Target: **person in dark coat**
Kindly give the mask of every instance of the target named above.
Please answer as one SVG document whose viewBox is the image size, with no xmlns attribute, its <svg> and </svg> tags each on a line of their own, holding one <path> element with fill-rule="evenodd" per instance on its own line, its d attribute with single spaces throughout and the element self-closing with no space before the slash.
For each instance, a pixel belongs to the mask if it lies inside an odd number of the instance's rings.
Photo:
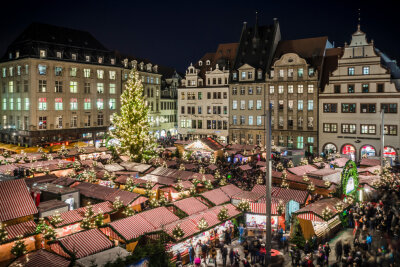
<svg viewBox="0 0 400 267">
<path fill-rule="evenodd" d="M 345 242 L 344 246 L 343 244 L 343 248 L 344 256 L 347 257 L 348 257 L 351 249 L 351 247 L 349 243 L 350 242 Z"/>
<path fill-rule="evenodd" d="M 310 253 L 312 250 L 311 246 L 308 240 L 307 240 L 304 247 L 304 252 L 306 255 Z"/>
<path fill-rule="evenodd" d="M 335 251 L 336 257 L 336 261 L 339 262 L 341 261 L 343 250 L 342 243 L 339 239 L 335 245 Z"/>
<path fill-rule="evenodd" d="M 324 247 L 324 249 L 326 260 L 327 265 L 329 266 L 329 257 L 331 250 L 331 249 L 328 242 L 327 241 Z"/>
<path fill-rule="evenodd" d="M 226 265 L 228 253 L 228 250 L 226 245 L 224 245 L 221 252 L 222 255 L 223 265 L 225 267 Z"/>
<path fill-rule="evenodd" d="M 229 253 L 230 264 L 233 265 L 234 258 L 235 254 L 233 249 L 232 247 Z"/>
</svg>

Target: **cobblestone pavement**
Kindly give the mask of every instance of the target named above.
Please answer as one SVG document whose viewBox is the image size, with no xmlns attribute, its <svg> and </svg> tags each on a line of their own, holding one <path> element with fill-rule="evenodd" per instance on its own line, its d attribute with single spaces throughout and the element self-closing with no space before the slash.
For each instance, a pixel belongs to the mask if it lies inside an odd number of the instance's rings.
<svg viewBox="0 0 400 267">
<path fill-rule="evenodd" d="M 353 229 L 344 229 L 338 233 L 334 238 L 329 241 L 329 244 L 332 250 L 329 259 L 329 263 L 335 263 L 336 257 L 334 250 L 335 245 L 338 240 L 344 241 L 346 240 L 353 241 L 353 234 L 352 236 Z M 241 258 L 245 258 L 244 257 L 243 249 L 239 243 L 238 240 L 234 240 L 229 248 L 228 253 L 229 254 L 230 249 L 238 249 L 240 254 Z M 286 267 L 292 266 L 290 257 L 288 252 L 284 252 L 283 249 L 279 249 L 283 256 L 285 261 L 283 266 Z M 217 250 L 217 266 L 223 266 L 222 262 L 222 258 L 219 250 Z M 274 249 L 278 249 L 277 244 L 273 242 L 272 247 Z M 203 265 L 201 266 L 215 266 L 214 263 Z M 227 266 L 231 266 L 228 256 L 227 263 Z M 375 240 L 379 241 L 380 237 L 377 235 Z M 257 267 L 262 265 L 256 264 L 251 265 Z M 241 262 L 240 265 L 242 267 L 243 265 Z M 185 266 L 190 266 L 189 264 Z"/>
</svg>

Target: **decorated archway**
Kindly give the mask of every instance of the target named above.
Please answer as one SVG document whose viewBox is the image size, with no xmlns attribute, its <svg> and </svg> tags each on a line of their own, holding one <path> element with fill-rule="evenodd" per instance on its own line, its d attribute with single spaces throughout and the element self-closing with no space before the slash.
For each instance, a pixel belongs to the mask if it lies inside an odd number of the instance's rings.
<svg viewBox="0 0 400 267">
<path fill-rule="evenodd" d="M 357 189 L 358 189 L 359 181 L 357 167 L 354 161 L 353 160 L 349 160 L 345 165 L 341 174 L 341 189 L 340 187 L 342 198 L 351 197 L 355 200 L 359 199 L 358 198 Z"/>
<path fill-rule="evenodd" d="M 361 149 L 360 154 L 361 152 L 361 156 L 362 158 L 365 154 L 368 157 L 372 157 L 376 156 L 376 151 L 374 147 L 370 145 L 364 145 Z"/>
<path fill-rule="evenodd" d="M 350 144 L 346 144 L 342 146 L 341 153 L 345 155 L 349 155 L 351 160 L 355 161 L 356 149 L 353 145 Z"/>
<path fill-rule="evenodd" d="M 384 149 L 384 157 L 392 158 L 394 160 L 396 158 L 397 154 L 396 150 L 394 150 L 396 149 L 390 146 L 385 146 Z"/>
<path fill-rule="evenodd" d="M 326 154 L 335 154 L 337 152 L 337 148 L 335 144 L 331 143 L 326 143 L 328 144 L 325 144 L 323 148 L 323 152 Z"/>
</svg>

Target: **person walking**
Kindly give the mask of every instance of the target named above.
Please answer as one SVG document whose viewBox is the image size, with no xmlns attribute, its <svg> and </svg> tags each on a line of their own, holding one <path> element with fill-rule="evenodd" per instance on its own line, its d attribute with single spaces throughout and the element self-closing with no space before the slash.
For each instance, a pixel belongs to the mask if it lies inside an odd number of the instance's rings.
<svg viewBox="0 0 400 267">
<path fill-rule="evenodd" d="M 211 260 L 213 262 L 215 267 L 217 267 L 217 264 L 216 260 L 217 252 L 215 247 L 213 246 L 215 245 L 212 245 L 209 251 L 209 264 Z"/>
<path fill-rule="evenodd" d="M 231 248 L 229 253 L 229 257 L 231 266 L 233 265 L 234 261 L 234 259 L 235 253 L 233 248 Z"/>
<path fill-rule="evenodd" d="M 226 267 L 228 252 L 227 246 L 225 245 L 224 245 L 221 252 L 223 264 L 224 267 Z"/>
<path fill-rule="evenodd" d="M 208 248 L 208 247 L 205 241 L 204 242 L 201 247 L 202 257 L 204 259 L 204 263 L 206 263 Z"/>
<path fill-rule="evenodd" d="M 368 251 L 372 250 L 371 249 L 372 243 L 372 237 L 370 233 L 369 232 L 366 238 L 366 242 L 368 247 Z"/>
<path fill-rule="evenodd" d="M 188 250 L 190 264 L 192 264 L 192 266 L 194 262 L 195 252 L 193 245 L 191 244 L 189 248 L 189 252 Z"/>
<path fill-rule="evenodd" d="M 324 246 L 325 258 L 326 258 L 325 263 L 326 261 L 327 266 L 329 266 L 329 257 L 331 250 L 331 249 L 328 242 L 326 242 Z"/>
<path fill-rule="evenodd" d="M 341 240 L 340 240 L 336 242 L 335 246 L 336 262 L 340 262 L 342 257 L 343 249 Z"/>
<path fill-rule="evenodd" d="M 265 244 L 261 244 L 260 253 L 260 259 L 259 263 L 263 266 L 264 264 L 266 253 L 266 251 Z"/>
</svg>

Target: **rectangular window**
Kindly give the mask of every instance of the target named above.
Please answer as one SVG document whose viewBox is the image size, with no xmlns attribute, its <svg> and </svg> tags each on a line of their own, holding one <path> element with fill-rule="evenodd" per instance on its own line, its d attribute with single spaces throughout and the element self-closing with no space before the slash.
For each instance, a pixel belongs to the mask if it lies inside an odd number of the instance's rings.
<svg viewBox="0 0 400 267">
<path fill-rule="evenodd" d="M 237 103 L 238 105 L 237 100 L 233 100 L 232 103 L 232 108 L 233 110 L 237 110 Z"/>
<path fill-rule="evenodd" d="M 288 100 L 288 110 L 293 110 L 294 101 L 292 100 Z"/>
<path fill-rule="evenodd" d="M 17 110 L 21 110 L 22 108 L 22 103 L 21 98 L 17 98 Z"/>
<path fill-rule="evenodd" d="M 341 127 L 341 131 L 342 133 L 355 134 L 356 132 L 356 124 L 342 124 Z"/>
<path fill-rule="evenodd" d="M 314 73 L 314 68 L 309 68 L 308 70 L 308 74 L 310 77 L 314 75 L 315 71 Z"/>
<path fill-rule="evenodd" d="M 84 69 L 84 77 L 86 78 L 90 78 L 91 74 L 91 70 L 89 69 Z"/>
<path fill-rule="evenodd" d="M 262 124 L 262 116 L 257 116 L 257 126 L 261 126 Z"/>
<path fill-rule="evenodd" d="M 248 87 L 248 93 L 249 95 L 253 95 L 253 87 Z"/>
<path fill-rule="evenodd" d="M 232 117 L 232 123 L 233 125 L 237 125 L 237 117 L 238 116 L 234 115 Z"/>
<path fill-rule="evenodd" d="M 278 103 L 278 108 L 279 110 L 283 110 L 284 108 L 284 101 L 283 100 L 279 100 Z"/>
<path fill-rule="evenodd" d="M 253 116 L 249 116 L 248 119 L 248 125 L 253 125 Z"/>
<path fill-rule="evenodd" d="M 257 100 L 256 104 L 256 108 L 257 110 L 261 110 L 262 108 L 262 104 L 261 100 Z"/>
<path fill-rule="evenodd" d="M 71 118 L 70 127 L 72 128 L 76 128 L 77 126 L 77 122 L 78 118 L 77 120 L 78 117 L 75 115 L 74 114 Z"/>
<path fill-rule="evenodd" d="M 85 118 L 84 126 L 86 127 L 91 126 L 91 115 L 86 115 Z"/>
<path fill-rule="evenodd" d="M 361 124 L 360 126 L 361 130 L 361 134 L 376 134 L 376 125 L 366 124 Z"/>
<path fill-rule="evenodd" d="M 43 93 L 47 91 L 47 81 L 45 80 L 39 80 L 39 88 L 38 92 L 39 92 Z"/>
<path fill-rule="evenodd" d="M 198 100 L 202 100 L 202 92 L 198 92 Z"/>
<path fill-rule="evenodd" d="M 28 92 L 29 90 L 29 85 L 27 80 L 24 80 L 24 86 L 23 84 L 24 88 L 24 92 Z"/>
<path fill-rule="evenodd" d="M 72 67 L 70 70 L 70 76 L 72 77 L 76 77 L 77 75 L 77 68 L 76 67 Z"/>
<path fill-rule="evenodd" d="M 13 81 L 9 81 L 8 85 L 9 89 L 9 93 L 13 93 L 14 91 L 14 82 Z"/>
<path fill-rule="evenodd" d="M 298 100 L 298 110 L 301 111 L 303 110 L 303 100 Z"/>
<path fill-rule="evenodd" d="M 355 73 L 354 67 L 349 67 L 348 70 L 348 74 L 349 76 L 353 76 Z"/>
<path fill-rule="evenodd" d="M 29 102 L 29 98 L 25 98 L 24 105 L 24 110 L 29 110 L 30 106 Z"/>
<path fill-rule="evenodd" d="M 104 123 L 104 115 L 102 114 L 98 114 L 97 119 L 97 124 L 98 126 L 102 126 Z"/>
<path fill-rule="evenodd" d="M 303 72 L 304 74 L 303 68 L 299 68 L 298 71 L 298 77 L 301 77 L 299 78 L 303 77 Z"/>
<path fill-rule="evenodd" d="M 78 93 L 78 82 L 76 81 L 70 81 L 70 93 Z"/>
<path fill-rule="evenodd" d="M 381 106 L 381 110 L 384 110 L 384 113 L 397 113 L 397 104 L 395 103 L 390 104 L 388 103 L 382 103 Z"/>
<path fill-rule="evenodd" d="M 335 103 L 324 103 L 323 106 L 323 112 L 326 113 L 336 113 L 337 111 L 337 104 Z"/>
<path fill-rule="evenodd" d="M 377 92 L 379 93 L 383 93 L 384 91 L 384 84 L 377 84 Z"/>
<path fill-rule="evenodd" d="M 288 93 L 291 94 L 293 93 L 294 86 L 292 85 L 288 85 Z"/>
<path fill-rule="evenodd" d="M 97 78 L 99 79 L 103 79 L 104 77 L 104 70 L 97 70 Z"/>
<path fill-rule="evenodd" d="M 38 129 L 47 129 L 47 116 L 40 116 L 39 118 L 38 125 Z"/>
<path fill-rule="evenodd" d="M 55 67 L 55 76 L 62 76 L 62 67 Z"/>
<path fill-rule="evenodd" d="M 116 108 L 116 99 L 113 99 L 113 98 L 109 100 L 109 109 L 111 110 L 115 110 Z"/>
<path fill-rule="evenodd" d="M 39 64 L 38 67 L 38 71 L 39 75 L 46 75 L 47 70 L 47 66 L 45 65 Z"/>
<path fill-rule="evenodd" d="M 302 136 L 298 136 L 297 139 L 297 148 L 299 149 L 303 149 L 304 147 L 304 137 Z"/>
<path fill-rule="evenodd" d="M 55 110 L 63 110 L 63 103 L 62 98 L 55 98 Z"/>
<path fill-rule="evenodd" d="M 284 77 L 284 71 L 285 70 L 281 69 L 279 71 L 279 77 L 282 78 Z"/>
<path fill-rule="evenodd" d="M 223 92 L 223 99 L 227 99 L 228 97 L 227 96 L 227 92 Z"/>
<path fill-rule="evenodd" d="M 232 87 L 232 95 L 237 95 L 237 87 Z"/>
<path fill-rule="evenodd" d="M 62 93 L 63 90 L 62 81 L 55 81 L 55 92 L 58 93 Z"/>
<path fill-rule="evenodd" d="M 360 104 L 360 113 L 376 113 L 376 105 L 374 104 L 362 104 L 364 103 Z"/>
<path fill-rule="evenodd" d="M 240 105 L 240 109 L 243 110 L 245 109 L 245 100 L 241 100 Z"/>
<path fill-rule="evenodd" d="M 355 93 L 355 88 L 354 84 L 349 84 L 348 87 L 348 93 Z"/>
<path fill-rule="evenodd" d="M 308 93 L 313 93 L 314 91 L 314 85 L 310 84 L 308 86 Z"/>
<path fill-rule="evenodd" d="M 253 109 L 253 100 L 249 100 L 248 103 L 248 109 L 251 110 Z"/>
<path fill-rule="evenodd" d="M 102 83 L 97 83 L 97 93 L 99 94 L 103 94 L 104 92 L 104 84 Z"/>
<path fill-rule="evenodd" d="M 354 103 L 348 104 L 350 103 L 342 103 L 342 113 L 356 113 L 356 104 Z"/>
<path fill-rule="evenodd" d="M 39 98 L 38 103 L 38 109 L 41 110 L 47 110 L 47 99 L 45 98 Z M 26 99 L 27 101 L 27 98 Z M 26 105 L 26 102 L 25 103 Z M 29 106 L 29 103 L 28 104 Z"/>
<path fill-rule="evenodd" d="M 278 92 L 279 94 L 283 94 L 284 92 L 284 86 L 283 85 L 279 85 L 278 88 Z"/>
<path fill-rule="evenodd" d="M 294 70 L 292 69 L 288 69 L 288 77 L 293 77 Z"/>
<path fill-rule="evenodd" d="M 384 134 L 387 135 L 391 135 L 396 136 L 397 134 L 397 125 L 385 125 L 384 128 Z"/>
<path fill-rule="evenodd" d="M 111 94 L 115 94 L 116 92 L 116 87 L 115 83 L 110 83 L 109 86 L 109 93 Z"/>
<path fill-rule="evenodd" d="M 240 90 L 240 95 L 245 95 L 245 87 L 241 87 Z"/>
<path fill-rule="evenodd" d="M 323 131 L 326 133 L 337 133 L 337 123 L 323 123 Z"/>
<path fill-rule="evenodd" d="M 103 110 L 103 108 L 104 110 L 103 99 L 97 99 L 97 101 L 96 105 L 98 110 Z"/>
<path fill-rule="evenodd" d="M 116 78 L 116 71 L 109 71 L 109 79 L 111 80 L 115 80 Z"/>
<path fill-rule="evenodd" d="M 368 93 L 369 91 L 369 84 L 362 84 L 362 93 Z"/>
<path fill-rule="evenodd" d="M 299 84 L 297 90 L 298 88 L 297 92 L 298 90 L 298 94 L 302 94 L 303 92 L 303 85 Z"/>
<path fill-rule="evenodd" d="M 55 125 L 56 123 L 56 128 L 61 129 L 63 126 L 63 120 L 62 116 L 58 116 L 56 117 L 56 121 Z"/>
<path fill-rule="evenodd" d="M 86 94 L 90 94 L 90 93 L 91 89 L 90 91 L 91 86 L 90 83 L 86 83 L 85 81 L 84 86 L 84 93 Z"/>
<path fill-rule="evenodd" d="M 228 114 L 228 107 L 227 106 L 223 106 L 223 114 L 226 115 Z"/>
<path fill-rule="evenodd" d="M 369 66 L 365 66 L 364 68 L 363 66 L 363 75 L 369 75 L 370 71 L 370 70 Z"/>
<path fill-rule="evenodd" d="M 242 79 L 246 79 L 246 72 L 242 71 L 241 73 L 241 77 Z"/>
<path fill-rule="evenodd" d="M 270 94 L 274 94 L 274 86 L 270 86 L 269 89 Z"/>
<path fill-rule="evenodd" d="M 76 110 L 78 109 L 78 105 L 77 98 L 71 98 L 70 101 L 70 110 Z"/>
<path fill-rule="evenodd" d="M 334 85 L 334 93 L 340 93 L 341 89 L 340 91 L 341 86 L 339 85 Z"/>
<path fill-rule="evenodd" d="M 262 89 L 261 86 L 257 86 L 256 89 L 256 94 L 259 95 L 262 93 Z"/>
<path fill-rule="evenodd" d="M 240 118 L 240 125 L 245 125 L 245 116 L 241 115 Z"/>
<path fill-rule="evenodd" d="M 308 100 L 308 111 L 309 111 L 313 110 L 313 100 Z"/>
<path fill-rule="evenodd" d="M 248 79 L 252 79 L 252 74 L 253 74 L 250 70 L 248 73 Z"/>
<path fill-rule="evenodd" d="M 91 108 L 91 99 L 89 98 L 85 98 L 84 101 L 84 109 L 86 110 L 90 110 Z"/>
<path fill-rule="evenodd" d="M 2 110 L 7 110 L 7 98 L 3 98 L 2 106 Z"/>
<path fill-rule="evenodd" d="M 196 128 L 201 129 L 202 129 L 202 120 L 198 120 L 197 123 L 199 124 L 197 125 L 198 127 Z"/>
<path fill-rule="evenodd" d="M 198 106 L 198 114 L 202 114 L 202 106 Z"/>
</svg>

